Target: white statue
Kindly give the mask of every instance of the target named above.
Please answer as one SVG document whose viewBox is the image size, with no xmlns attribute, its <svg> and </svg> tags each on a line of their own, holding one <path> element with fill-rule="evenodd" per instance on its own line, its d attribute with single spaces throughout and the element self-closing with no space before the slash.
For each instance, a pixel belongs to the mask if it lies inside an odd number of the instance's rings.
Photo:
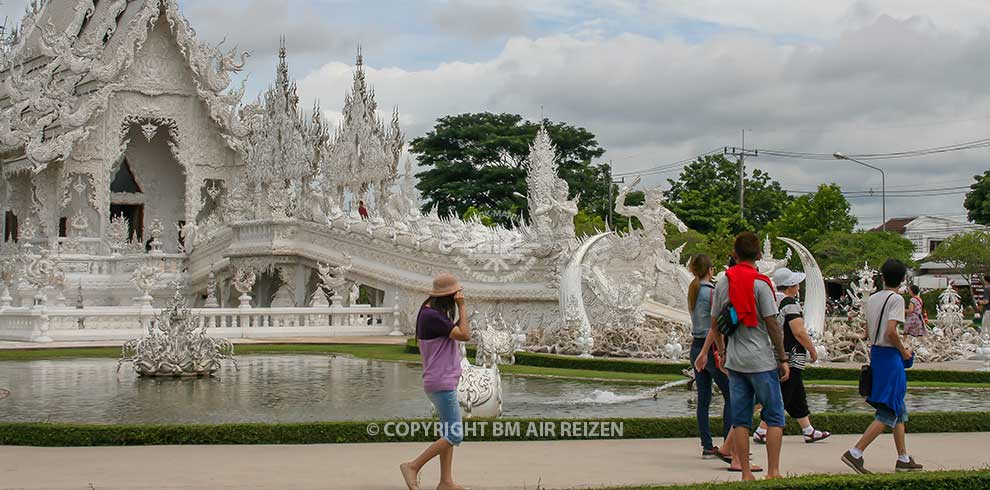
<svg viewBox="0 0 990 490">
<path fill-rule="evenodd" d="M 349 294 L 349 305 L 352 306 L 359 304 L 360 292 L 360 288 L 356 282 L 352 284 Z"/>
<path fill-rule="evenodd" d="M 783 267 L 787 266 L 792 256 L 792 249 L 788 249 L 783 259 L 775 259 L 773 255 L 771 242 L 769 236 L 766 236 L 763 245 L 762 257 L 756 263 L 758 271 L 766 276 L 771 277 L 775 271 Z"/>
<path fill-rule="evenodd" d="M 687 226 L 671 211 L 663 206 L 663 193 L 660 187 L 649 189 L 645 191 L 645 201 L 643 205 L 635 206 L 628 206 L 624 203 L 628 194 L 642 179 L 638 176 L 630 185 L 621 189 L 616 200 L 615 213 L 622 215 L 637 218 L 643 226 L 644 232 L 653 249 L 666 248 L 666 236 L 665 225 L 669 223 L 674 224 L 680 232 L 688 231 Z"/>
</svg>

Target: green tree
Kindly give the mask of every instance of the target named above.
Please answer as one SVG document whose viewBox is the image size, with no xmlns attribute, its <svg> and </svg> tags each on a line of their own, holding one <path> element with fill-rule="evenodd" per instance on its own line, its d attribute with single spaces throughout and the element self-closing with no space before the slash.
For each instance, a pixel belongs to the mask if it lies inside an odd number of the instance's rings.
<svg viewBox="0 0 990 490">
<path fill-rule="evenodd" d="M 727 262 L 733 251 L 734 236 L 729 234 L 721 234 L 717 233 L 705 234 L 690 229 L 686 232 L 679 232 L 671 225 L 667 225 L 667 246 L 672 249 L 685 245 L 681 253 L 681 262 L 686 265 L 691 257 L 697 254 L 702 253 L 709 255 L 712 259 L 717 269 L 720 270 L 726 266 Z"/>
<path fill-rule="evenodd" d="M 756 168 L 745 179 L 745 214 L 740 216 L 738 201 L 739 163 L 729 160 L 724 155 L 704 156 L 686 166 L 676 180 L 669 180 L 671 187 L 666 196 L 667 205 L 690 228 L 705 234 L 722 231 L 732 234 L 751 228 L 760 229 L 780 216 L 791 199 L 777 182 L 771 179 L 769 175 Z"/>
<path fill-rule="evenodd" d="M 963 204 L 967 211 L 967 217 L 972 222 L 984 225 L 990 225 L 990 170 L 988 170 L 982 175 L 974 176 L 975 182 L 970 187 L 971 191 L 967 193 Z"/>
<path fill-rule="evenodd" d="M 592 236 L 605 230 L 607 226 L 605 221 L 602 217 L 595 215 L 594 216 L 587 214 L 584 210 L 580 210 L 574 218 L 575 234 L 577 237 Z"/>
<path fill-rule="evenodd" d="M 465 212 L 461 218 L 466 221 L 477 217 L 481 223 L 487 226 L 494 226 L 494 221 L 487 210 L 483 210 L 473 206 L 470 206 Z"/>
<path fill-rule="evenodd" d="M 990 262 L 990 232 L 984 231 L 975 231 L 954 235 L 944 240 L 928 258 L 929 261 L 944 263 L 968 280 L 975 274 L 979 272 L 986 272 Z"/>
<path fill-rule="evenodd" d="M 454 212 L 462 216 L 471 207 L 502 211 L 491 215 L 494 221 L 506 224 L 520 212 L 529 214 L 525 197 L 527 191 L 525 163 L 540 124 L 523 120 L 522 116 L 511 114 L 469 113 L 442 117 L 427 134 L 411 141 L 410 151 L 425 170 L 417 174 L 419 180 L 417 187 L 424 196 L 424 211 L 436 205 L 441 215 Z M 593 165 L 591 161 L 605 154 L 593 134 L 585 129 L 563 123 L 544 120 L 544 124 L 558 151 L 558 175 L 569 183 L 571 198 L 579 195 L 579 208 L 591 216 L 604 217 L 609 205 L 608 198 L 610 168 L 606 165 Z"/>
<path fill-rule="evenodd" d="M 899 259 L 911 267 L 916 266 L 910 258 L 915 247 L 911 241 L 895 233 L 864 231 L 851 232 L 847 231 L 829 231 L 815 241 L 810 250 L 816 258 L 825 277 L 848 276 L 861 268 L 866 262 L 877 268 L 889 258 Z"/>
<path fill-rule="evenodd" d="M 852 232 L 858 222 L 857 218 L 851 214 L 849 202 L 842 193 L 838 185 L 833 184 L 819 186 L 816 192 L 798 197 L 791 202 L 784 211 L 783 215 L 768 226 L 766 231 L 773 236 L 781 236 L 797 240 L 810 249 L 821 237 L 830 232 L 841 232 L 848 233 Z"/>
</svg>

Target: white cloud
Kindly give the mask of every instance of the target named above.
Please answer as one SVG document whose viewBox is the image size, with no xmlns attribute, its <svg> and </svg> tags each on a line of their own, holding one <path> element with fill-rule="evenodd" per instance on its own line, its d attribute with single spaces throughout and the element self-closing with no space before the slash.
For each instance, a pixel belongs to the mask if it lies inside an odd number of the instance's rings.
<svg viewBox="0 0 990 490">
<path fill-rule="evenodd" d="M 779 45 L 764 36 L 735 32 L 691 43 L 670 36 L 661 40 L 630 34 L 590 39 L 564 35 L 536 38 L 514 37 L 495 58 L 479 63 L 444 62 L 433 69 L 367 68 L 382 108 L 400 106 L 404 130 L 412 137 L 426 133 L 436 118 L 448 114 L 483 111 L 514 112 L 536 119 L 543 109 L 550 118 L 589 128 L 614 159 L 617 172 L 675 161 L 716 147 L 738 144 L 740 128 L 752 129 L 747 141 L 756 146 L 828 153 L 839 150 L 849 153 L 878 152 L 939 145 L 984 137 L 990 123 L 990 98 L 981 86 L 990 71 L 982 52 L 988 34 L 947 34 L 917 20 L 885 17 L 823 45 Z M 811 186 L 832 180 L 850 189 L 880 188 L 879 176 L 867 169 L 841 162 L 800 162 L 758 158 L 749 163 L 767 170 L 788 186 Z M 981 149 L 925 159 L 884 161 L 890 186 L 966 179 L 986 168 Z M 322 99 L 324 110 L 336 111 L 351 80 L 351 67 L 332 62 L 299 81 L 302 96 Z M 962 195 L 919 200 L 890 199 L 888 215 L 924 213 L 961 213 Z M 879 200 L 856 199 L 853 206 L 872 223 L 880 220 Z"/>
<path fill-rule="evenodd" d="M 430 14 L 430 19 L 434 26 L 444 32 L 472 39 L 481 40 L 506 35 L 519 34 L 524 32 L 526 25 L 526 14 L 521 6 L 509 4 L 502 2 L 480 2 L 468 0 L 452 0 L 437 5 Z"/>
</svg>

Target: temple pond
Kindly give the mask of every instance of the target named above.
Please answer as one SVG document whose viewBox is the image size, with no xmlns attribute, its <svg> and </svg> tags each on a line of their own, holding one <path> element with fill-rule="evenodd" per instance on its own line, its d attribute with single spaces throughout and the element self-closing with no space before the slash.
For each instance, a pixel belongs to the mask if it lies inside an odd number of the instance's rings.
<svg viewBox="0 0 990 490">
<path fill-rule="evenodd" d="M 0 399 L 0 421 L 13 422 L 39 421 L 110 424 L 292 422 L 430 417 L 431 407 L 421 390 L 421 369 L 417 364 L 377 361 L 327 355 L 251 355 L 238 357 L 239 370 L 226 363 L 216 378 L 188 379 L 140 379 L 126 365 L 117 373 L 115 359 L 79 359 L 0 362 L 0 388 L 10 391 L 8 396 Z M 642 385 L 525 377 L 503 374 L 504 417 L 656 417 L 691 416 L 695 410 L 694 394 L 682 387 L 662 392 L 654 399 L 654 388 Z M 990 411 L 990 400 L 985 391 L 957 389 L 910 390 L 907 401 L 911 411 Z M 812 412 L 865 412 L 870 410 L 853 389 L 811 388 L 808 395 Z M 720 405 L 714 406 L 713 413 L 720 413 Z"/>
</svg>

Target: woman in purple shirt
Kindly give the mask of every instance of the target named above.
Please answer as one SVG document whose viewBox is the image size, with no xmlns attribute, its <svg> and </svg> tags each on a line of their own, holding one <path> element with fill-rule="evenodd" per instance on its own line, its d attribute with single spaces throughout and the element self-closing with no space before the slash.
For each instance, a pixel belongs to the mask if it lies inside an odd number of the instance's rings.
<svg viewBox="0 0 990 490">
<path fill-rule="evenodd" d="M 462 288 L 455 277 L 448 273 L 440 273 L 433 279 L 433 289 L 417 315 L 416 336 L 423 361 L 424 390 L 435 407 L 439 417 L 442 436 L 413 461 L 400 465 L 400 470 L 409 490 L 419 490 L 418 477 L 420 469 L 436 456 L 440 456 L 441 480 L 436 490 L 464 490 L 452 479 L 452 464 L 454 447 L 460 444 L 463 439 L 463 426 L 456 392 L 461 373 L 459 348 L 457 342 L 470 340 L 470 330 Z"/>
</svg>

